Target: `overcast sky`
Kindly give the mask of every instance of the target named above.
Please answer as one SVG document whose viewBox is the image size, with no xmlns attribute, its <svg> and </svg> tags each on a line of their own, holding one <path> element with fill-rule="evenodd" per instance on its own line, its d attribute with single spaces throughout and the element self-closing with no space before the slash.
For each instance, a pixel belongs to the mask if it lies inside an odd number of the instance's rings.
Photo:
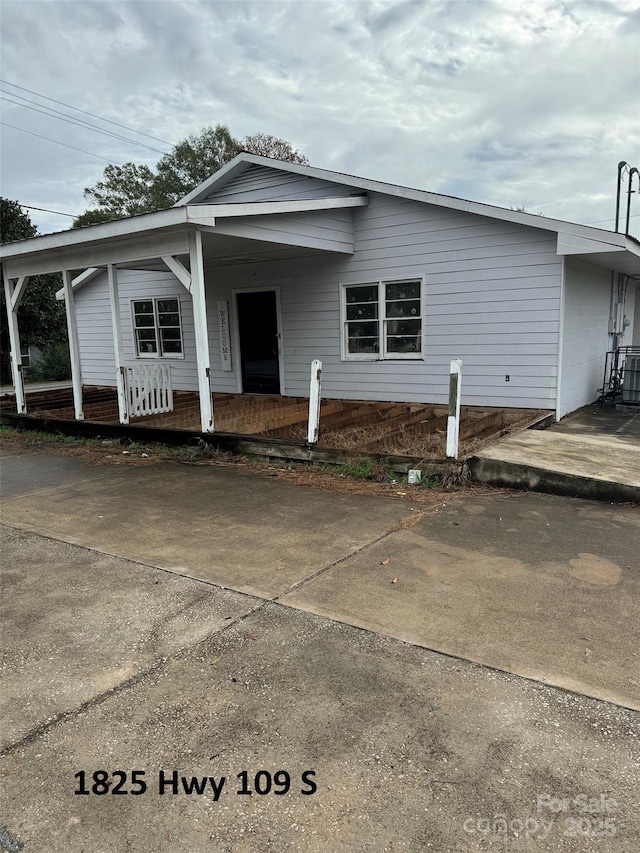
<svg viewBox="0 0 640 853">
<path fill-rule="evenodd" d="M 616 168 L 621 159 L 640 167 L 640 6 L 636 0 L 408 0 L 275 1 L 158 0 L 76 2 L 72 0 L 1 0 L 2 153 L 0 194 L 29 205 L 78 215 L 88 207 L 82 189 L 100 179 L 107 162 L 154 162 L 176 142 L 208 125 L 227 124 L 236 138 L 259 131 L 286 138 L 316 166 L 504 206 L 523 205 L 532 212 L 613 229 Z M 7 99 L 37 109 L 47 106 L 157 149 L 153 151 L 10 103 Z M 32 220 L 43 233 L 70 226 L 69 218 L 30 210 Z M 42 96 L 126 125 L 126 130 L 71 110 Z M 640 232 L 640 201 L 636 195 L 632 208 L 634 233 Z M 138 135 L 139 130 L 165 142 Z"/>
</svg>

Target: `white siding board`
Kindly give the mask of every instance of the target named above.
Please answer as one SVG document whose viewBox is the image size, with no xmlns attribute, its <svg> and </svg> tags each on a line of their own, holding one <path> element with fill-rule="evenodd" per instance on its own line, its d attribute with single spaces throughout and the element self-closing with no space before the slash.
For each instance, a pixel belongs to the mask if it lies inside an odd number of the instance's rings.
<svg viewBox="0 0 640 853">
<path fill-rule="evenodd" d="M 208 195 L 201 203 L 235 203 L 312 198 L 343 197 L 354 194 L 354 190 L 347 186 L 315 178 L 311 178 L 257 165 L 251 165 L 244 173 Z"/>
<path fill-rule="evenodd" d="M 606 351 L 611 348 L 608 330 L 611 284 L 611 274 L 607 271 L 576 259 L 567 258 L 565 273 L 565 299 L 560 405 L 560 416 L 564 416 L 578 408 L 593 402 L 597 396 L 597 391 L 602 385 Z"/>
</svg>

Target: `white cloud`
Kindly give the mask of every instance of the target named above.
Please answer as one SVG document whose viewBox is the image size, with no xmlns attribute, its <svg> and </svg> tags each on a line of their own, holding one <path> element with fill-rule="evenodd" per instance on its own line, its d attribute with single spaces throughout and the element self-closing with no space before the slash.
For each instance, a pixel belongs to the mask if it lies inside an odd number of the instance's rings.
<svg viewBox="0 0 640 853">
<path fill-rule="evenodd" d="M 616 167 L 621 158 L 640 165 L 640 14 L 634 0 L 556 2 L 552 0 L 389 2 L 242 2 L 111 2 L 16 2 L 3 1 L 2 78 L 174 143 L 208 124 L 227 123 L 236 137 L 262 130 L 289 139 L 314 165 L 508 206 L 522 204 L 553 216 L 580 221 L 610 220 L 613 214 Z M 105 162 L 3 126 L 2 194 L 28 204 L 77 213 L 86 208 L 82 188 L 100 178 Z M 159 154 L 3 102 L 3 121 L 117 161 L 157 162 Z M 34 213 L 33 220 L 45 231 L 65 226 L 65 219 Z M 137 136 L 152 147 L 167 147 Z"/>
</svg>

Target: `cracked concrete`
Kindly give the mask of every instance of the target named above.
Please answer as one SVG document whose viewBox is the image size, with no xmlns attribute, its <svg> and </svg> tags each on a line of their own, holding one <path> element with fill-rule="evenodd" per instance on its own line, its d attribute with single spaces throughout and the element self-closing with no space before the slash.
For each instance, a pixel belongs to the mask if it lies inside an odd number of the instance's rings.
<svg viewBox="0 0 640 853">
<path fill-rule="evenodd" d="M 3 591 L 2 802 L 7 843 L 24 843 L 24 851 L 268 850 L 482 850 L 634 851 L 640 831 L 639 719 L 633 708 L 637 689 L 638 514 L 634 509 L 523 493 L 444 497 L 426 513 L 401 500 L 328 495 L 228 469 L 211 470 L 162 465 L 141 469 L 48 466 L 46 456 L 10 462 L 4 505 Z M 142 796 L 76 796 L 77 772 L 102 770 L 143 771 L 149 789 Z M 159 771 L 226 781 L 219 795 L 159 794 Z M 237 795 L 243 769 L 254 787 L 257 772 L 288 771 L 293 784 L 287 794 Z M 317 792 L 303 795 L 303 772 L 314 771 Z M 553 812 L 544 797 L 568 802 L 564 812 Z M 234 582 L 233 561 L 243 564 L 235 590 L 221 588 Z M 168 530 L 170 560 L 157 550 Z M 103 528 L 95 517 L 107 511 L 110 523 Z M 136 561 L 103 553 L 108 546 Z M 553 680 L 574 694 L 542 682 Z"/>
</svg>

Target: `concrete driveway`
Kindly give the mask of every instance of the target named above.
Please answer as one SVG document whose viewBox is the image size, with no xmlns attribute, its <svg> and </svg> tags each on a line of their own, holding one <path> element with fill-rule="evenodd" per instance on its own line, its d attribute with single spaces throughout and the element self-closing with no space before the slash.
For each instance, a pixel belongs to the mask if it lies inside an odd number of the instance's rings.
<svg viewBox="0 0 640 853">
<path fill-rule="evenodd" d="M 331 495 L 230 467 L 159 464 L 144 468 L 83 465 L 79 460 L 22 455 L 3 459 L 4 521 L 2 752 L 4 822 L 0 839 L 6 850 L 140 850 L 633 850 L 640 833 L 638 755 L 638 640 L 638 510 L 538 495 L 499 493 L 437 498 L 428 510 L 405 499 Z M 145 771 L 143 795 L 74 795 L 82 769 L 90 791 L 96 770 L 128 772 L 123 789 L 132 791 L 131 770 Z M 205 794 L 185 793 L 181 777 L 208 780 Z"/>
</svg>

